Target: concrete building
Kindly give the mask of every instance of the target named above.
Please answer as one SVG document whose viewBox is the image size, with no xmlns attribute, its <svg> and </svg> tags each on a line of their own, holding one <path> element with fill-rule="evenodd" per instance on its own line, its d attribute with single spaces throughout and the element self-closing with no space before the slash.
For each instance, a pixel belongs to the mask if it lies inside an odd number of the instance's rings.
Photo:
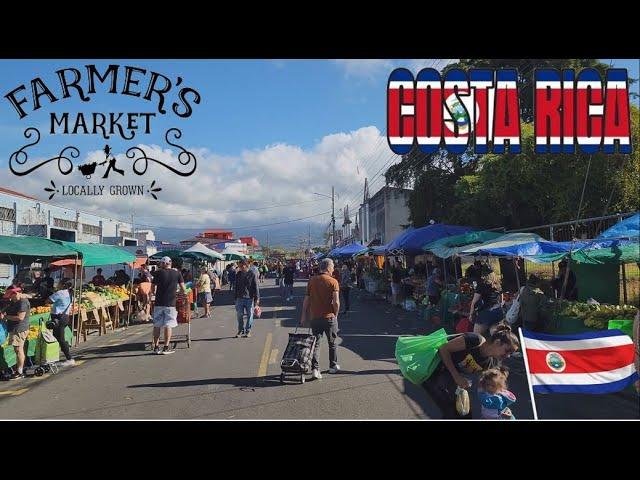
<svg viewBox="0 0 640 480">
<path fill-rule="evenodd" d="M 391 241 L 406 229 L 402 226 L 409 224 L 409 209 L 407 204 L 411 190 L 384 185 L 377 193 L 370 197 L 367 179 L 365 181 L 363 202 L 360 206 L 358 213 L 359 224 L 358 229 L 358 240 L 366 246 L 370 244 L 385 244 Z"/>
<path fill-rule="evenodd" d="M 133 235 L 131 223 L 100 216 L 75 209 L 55 205 L 15 191 L 0 187 L 0 235 L 27 235 L 83 243 L 104 243 L 123 246 L 127 245 L 136 246 L 137 242 Z M 9 265 L 0 265 L 0 285 L 8 285 L 15 274 L 15 269 Z"/>
</svg>

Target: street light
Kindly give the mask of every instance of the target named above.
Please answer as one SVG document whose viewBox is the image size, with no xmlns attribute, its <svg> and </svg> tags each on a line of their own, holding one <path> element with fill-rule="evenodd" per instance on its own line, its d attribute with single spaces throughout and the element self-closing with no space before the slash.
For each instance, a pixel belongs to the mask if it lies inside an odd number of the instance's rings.
<svg viewBox="0 0 640 480">
<path fill-rule="evenodd" d="M 328 195 L 315 192 L 312 192 L 313 194 L 321 196 L 328 198 L 331 198 L 332 202 L 332 215 L 331 219 L 332 225 L 332 245 L 334 249 L 336 245 L 335 221 L 335 214 L 334 210 L 335 204 L 335 197 L 334 188 L 332 185 L 332 195 L 329 197 Z"/>
</svg>

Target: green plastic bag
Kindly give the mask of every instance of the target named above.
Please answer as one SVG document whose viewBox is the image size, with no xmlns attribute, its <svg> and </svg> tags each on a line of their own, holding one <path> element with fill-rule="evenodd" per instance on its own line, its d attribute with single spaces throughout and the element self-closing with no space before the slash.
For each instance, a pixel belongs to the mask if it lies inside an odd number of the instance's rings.
<svg viewBox="0 0 640 480">
<path fill-rule="evenodd" d="M 397 362 L 404 377 L 414 384 L 419 385 L 429 378 L 440 362 L 440 357 L 437 352 L 440 346 L 447 342 L 447 334 L 444 327 L 426 336 L 402 336 L 397 339 L 395 354 Z"/>
<path fill-rule="evenodd" d="M 625 334 L 633 338 L 633 324 L 634 320 L 627 320 L 621 319 L 623 320 L 614 319 L 616 320 L 609 320 L 608 325 L 608 330 L 616 329 L 621 330 Z"/>
</svg>

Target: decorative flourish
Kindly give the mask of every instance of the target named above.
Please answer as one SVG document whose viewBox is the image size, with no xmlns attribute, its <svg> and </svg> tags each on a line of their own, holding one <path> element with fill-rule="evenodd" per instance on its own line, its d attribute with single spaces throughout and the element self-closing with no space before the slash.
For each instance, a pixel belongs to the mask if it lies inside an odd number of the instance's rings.
<svg viewBox="0 0 640 480">
<path fill-rule="evenodd" d="M 49 187 L 45 187 L 44 190 L 47 192 L 52 192 L 48 199 L 50 200 L 54 197 L 56 193 L 59 193 L 59 191 L 56 186 L 52 179 L 50 182 L 53 188 Z"/>
<path fill-rule="evenodd" d="M 192 168 L 190 170 L 183 172 L 172 167 L 159 160 L 149 157 L 143 149 L 139 147 L 132 147 L 127 150 L 126 154 L 127 158 L 134 159 L 133 168 L 134 172 L 138 175 L 144 175 L 147 169 L 149 161 L 155 162 L 170 170 L 178 175 L 186 177 L 191 175 L 196 171 L 197 163 L 195 155 L 185 149 L 181 146 L 169 140 L 169 135 L 173 134 L 174 139 L 181 139 L 182 133 L 178 128 L 170 128 L 165 135 L 165 139 L 167 143 L 181 150 L 178 155 L 178 159 L 181 165 L 188 166 L 193 162 Z M 141 170 L 137 165 L 141 160 L 144 164 Z"/>
<path fill-rule="evenodd" d="M 157 200 L 158 199 L 154 192 L 158 192 L 163 190 L 162 189 L 161 187 L 154 187 L 156 183 L 155 179 L 150 186 L 148 191 L 146 192 L 149 193 L 150 193 L 153 198 Z"/>
<path fill-rule="evenodd" d="M 24 176 L 41 167 L 53 161 L 58 161 L 58 169 L 62 175 L 67 175 L 73 171 L 73 162 L 64 154 L 69 149 L 69 156 L 73 158 L 78 158 L 80 153 L 76 147 L 68 146 L 62 149 L 57 156 L 48 159 L 24 171 L 19 171 L 15 169 L 14 162 L 20 165 L 24 165 L 28 160 L 28 155 L 25 150 L 29 147 L 36 145 L 40 140 L 40 132 L 35 127 L 29 127 L 24 132 L 25 138 L 30 139 L 35 135 L 35 141 L 29 143 L 13 153 L 10 157 L 9 162 L 9 166 L 12 173 L 18 176 Z"/>
</svg>

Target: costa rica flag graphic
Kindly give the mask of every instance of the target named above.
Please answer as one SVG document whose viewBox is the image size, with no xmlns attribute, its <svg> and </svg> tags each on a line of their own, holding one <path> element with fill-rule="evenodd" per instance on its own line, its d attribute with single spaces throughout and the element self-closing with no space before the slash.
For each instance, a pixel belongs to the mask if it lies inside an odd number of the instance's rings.
<svg viewBox="0 0 640 480">
<path fill-rule="evenodd" d="M 570 335 L 558 335 L 540 334 L 522 330 L 525 353 L 529 369 L 531 385 L 534 393 L 572 393 L 605 394 L 622 390 L 638 378 L 634 363 L 635 349 L 631 338 L 619 330 L 608 330 Z"/>
</svg>

